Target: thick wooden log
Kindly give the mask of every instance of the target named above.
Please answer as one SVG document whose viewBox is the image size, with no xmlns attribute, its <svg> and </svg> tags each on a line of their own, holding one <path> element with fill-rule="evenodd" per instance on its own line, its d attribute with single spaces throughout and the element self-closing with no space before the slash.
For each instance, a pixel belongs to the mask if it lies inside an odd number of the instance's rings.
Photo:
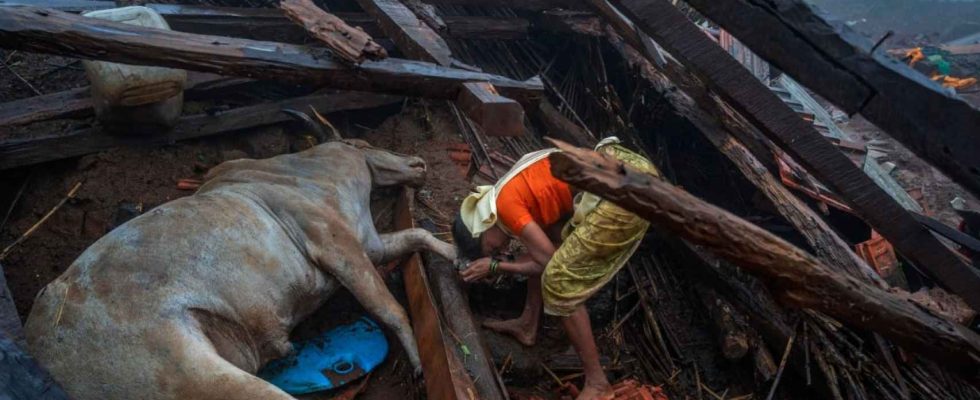
<svg viewBox="0 0 980 400">
<path fill-rule="evenodd" d="M 401 101 L 400 97 L 368 93 L 346 92 L 338 94 L 316 95 L 245 107 L 212 114 L 201 114 L 181 117 L 176 126 L 169 133 L 158 135 L 140 135 L 137 131 L 130 135 L 111 135 L 94 128 L 85 129 L 66 134 L 57 134 L 45 137 L 0 142 L 0 170 L 21 166 L 74 157 L 122 146 L 139 146 L 158 145 L 286 121 L 292 119 L 282 109 L 293 109 L 304 110 L 312 106 L 322 113 L 359 109 L 371 108 Z"/>
<path fill-rule="evenodd" d="M 597 194 L 639 215 L 665 231 L 701 246 L 763 280 L 778 298 L 788 305 L 816 310 L 856 327 L 874 331 L 906 348 L 943 364 L 975 382 L 980 378 L 980 336 L 964 327 L 929 313 L 903 299 L 851 276 L 835 272 L 812 256 L 759 227 L 705 202 L 674 186 L 637 171 L 606 155 L 553 141 L 562 151 L 551 155 L 552 174 L 581 189 Z"/>
<path fill-rule="evenodd" d="M 451 66 L 454 60 L 448 44 L 430 27 L 418 19 L 412 11 L 398 0 L 357 0 L 366 11 L 377 19 L 381 28 L 395 43 L 398 48 L 410 58 L 431 62 L 447 67 Z M 493 136 L 518 136 L 523 134 L 524 110 L 516 101 L 500 96 L 493 84 L 464 84 L 456 100 L 464 113 L 481 127 L 486 134 Z"/>
<path fill-rule="evenodd" d="M 975 194 L 980 194 L 980 111 L 977 107 L 950 93 L 928 78 L 889 56 L 883 51 L 872 52 L 875 43 L 840 23 L 833 23 L 803 0 L 733 0 L 729 1 L 693 0 L 688 3 L 709 18 L 721 25 L 763 58 L 849 113 L 859 113 L 892 136 L 919 156 L 938 168 Z"/>
<path fill-rule="evenodd" d="M 402 263 L 401 267 L 409 303 L 409 311 L 423 369 L 427 398 L 437 400 L 470 400 L 476 398 L 476 387 L 453 349 L 453 339 L 444 331 L 442 318 L 431 291 L 425 267 L 422 263 L 420 255 L 415 253 Z M 400 230 L 409 229 L 415 227 L 413 214 L 414 190 L 405 186 L 399 197 L 394 216 L 395 229 Z"/>
<path fill-rule="evenodd" d="M 0 12 L 0 47 L 129 64 L 173 67 L 232 76 L 281 80 L 351 90 L 369 91 L 447 99 L 455 99 L 463 82 L 483 81 L 493 84 L 502 95 L 533 104 L 544 90 L 539 79 L 522 82 L 495 75 L 444 67 L 434 64 L 391 58 L 379 61 L 367 61 L 354 68 L 333 60 L 326 51 L 288 44 L 192 34 L 146 28 L 31 7 L 9 7 Z"/>
<path fill-rule="evenodd" d="M 663 0 L 614 0 L 620 9 L 673 56 L 679 60 L 754 124 L 767 137 L 776 143 L 824 183 L 844 198 L 863 219 L 890 242 L 902 254 L 922 269 L 931 272 L 939 282 L 960 296 L 975 309 L 980 309 L 980 272 L 970 267 L 917 222 L 911 215 L 828 141 L 809 123 L 803 120 L 771 91 L 707 36 L 670 2 Z"/>
<path fill-rule="evenodd" d="M 281 0 L 279 6 L 287 17 L 302 26 L 312 36 L 325 44 L 334 51 L 334 55 L 351 63 L 358 64 L 366 59 L 379 60 L 387 57 L 387 51 L 361 29 L 356 29 L 346 24 L 343 20 L 332 14 L 323 11 L 310 0 Z"/>
<path fill-rule="evenodd" d="M 476 322 L 470 309 L 469 298 L 456 270 L 451 262 L 431 257 L 427 264 L 429 281 L 443 311 L 442 315 L 454 341 L 458 340 L 457 348 L 466 346 L 469 354 L 463 354 L 462 361 L 465 368 L 472 378 L 477 391 L 477 398 L 488 400 L 501 400 L 508 399 L 507 391 L 496 369 L 493 358 L 482 340 L 481 329 Z"/>
<path fill-rule="evenodd" d="M 607 30 L 606 35 L 613 47 L 618 50 L 629 66 L 635 69 L 641 78 L 670 103 L 675 113 L 684 118 L 700 131 L 702 135 L 733 163 L 743 176 L 769 200 L 779 214 L 792 224 L 814 250 L 817 256 L 826 264 L 879 286 L 884 286 L 884 282 L 819 215 L 787 189 L 754 154 L 771 155 L 768 149 L 761 148 L 751 151 L 736 139 L 732 132 L 738 132 L 739 137 L 755 137 L 755 131 L 742 123 L 728 110 L 717 106 L 715 99 L 701 95 L 704 89 L 690 88 L 698 81 L 689 77 L 677 80 L 688 83 L 683 90 L 675 90 L 675 84 L 636 49 L 631 46 L 615 33 Z M 677 76 L 686 74 L 673 63 L 668 63 L 663 66 Z M 698 91 L 698 99 L 693 98 L 685 91 Z"/>
</svg>

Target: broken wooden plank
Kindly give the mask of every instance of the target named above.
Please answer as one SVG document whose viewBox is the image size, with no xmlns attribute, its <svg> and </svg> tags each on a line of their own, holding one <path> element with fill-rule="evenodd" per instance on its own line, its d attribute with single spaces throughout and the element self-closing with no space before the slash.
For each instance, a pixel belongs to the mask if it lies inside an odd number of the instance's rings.
<svg viewBox="0 0 980 400">
<path fill-rule="evenodd" d="M 980 110 L 963 99 L 950 93 L 938 84 L 882 51 L 871 52 L 875 43 L 840 23 L 832 23 L 803 0 L 741 0 L 727 1 L 695 0 L 688 3 L 736 36 L 760 56 L 850 114 L 859 113 L 921 157 L 975 194 L 980 193 Z"/>
<path fill-rule="evenodd" d="M 938 282 L 962 297 L 973 308 L 980 310 L 980 273 L 968 265 L 915 221 L 914 218 L 809 124 L 804 121 L 763 84 L 756 79 L 669 2 L 664 0 L 614 0 L 620 9 L 673 56 L 679 60 L 754 124 L 763 134 L 782 148 L 817 178 L 844 198 L 863 219 L 890 242 L 902 254 L 922 269 L 931 272 Z"/>
<path fill-rule="evenodd" d="M 418 253 L 413 253 L 401 266 L 409 303 L 409 311 L 423 369 L 427 398 L 439 400 L 468 400 L 476 398 L 476 391 L 472 380 L 466 372 L 451 346 L 452 340 L 443 330 L 443 323 L 430 288 L 425 268 Z M 414 228 L 413 206 L 414 200 L 414 190 L 404 186 L 395 209 L 394 221 L 395 229 L 400 230 Z"/>
<path fill-rule="evenodd" d="M 94 114 L 93 104 L 90 91 L 88 86 L 79 88 L 22 99 L 0 104 L 0 126 L 21 125 L 46 120 L 64 118 L 77 118 L 90 116 Z"/>
<path fill-rule="evenodd" d="M 88 86 L 59 92 L 17 100 L 0 104 L 0 126 L 21 125 L 48 120 L 68 118 L 84 118 L 94 115 L 94 106 L 92 102 L 90 88 Z M 216 90 L 225 89 L 253 82 L 249 79 L 224 77 L 212 74 L 195 72 L 191 71 L 188 75 L 185 87 L 185 99 L 192 99 Z"/>
<path fill-rule="evenodd" d="M 452 262 L 431 256 L 427 264 L 429 281 L 443 311 L 444 321 L 457 348 L 465 347 L 466 351 L 460 351 L 463 365 L 472 378 L 476 389 L 477 398 L 488 400 L 501 400 L 508 399 L 507 391 L 496 369 L 493 358 L 482 340 L 481 330 L 470 309 L 469 298 L 457 271 Z"/>
<path fill-rule="evenodd" d="M 547 99 L 543 99 L 539 104 L 537 109 L 530 116 L 540 124 L 543 129 L 541 135 L 554 137 L 581 147 L 593 147 L 599 141 L 592 136 L 589 132 L 566 117 L 553 105 Z"/>
<path fill-rule="evenodd" d="M 839 271 L 844 272 L 879 286 L 884 286 L 884 282 L 823 219 L 805 203 L 790 192 L 759 158 L 756 154 L 735 138 L 731 131 L 746 131 L 752 128 L 733 121 L 736 116 L 728 114 L 726 109 L 716 106 L 713 99 L 699 96 L 696 100 L 682 90 L 676 89 L 675 84 L 650 61 L 613 32 L 607 30 L 606 36 L 612 45 L 622 56 L 628 65 L 637 70 L 640 77 L 670 103 L 675 113 L 684 118 L 700 131 L 702 135 L 724 155 L 759 192 L 767 198 L 779 214 L 795 227 L 823 262 Z M 672 62 L 664 66 L 676 75 L 684 74 Z M 771 153 L 766 149 L 758 149 L 758 153 L 771 159 Z M 753 130 L 738 135 L 743 137 L 756 135 Z M 693 84 L 696 79 L 678 79 Z"/>
<path fill-rule="evenodd" d="M 102 0 L 0 0 L 0 6 L 19 6 L 24 5 L 42 7 L 60 11 L 76 13 L 106 9 L 118 7 L 114 1 Z"/>
<path fill-rule="evenodd" d="M 301 25 L 311 35 L 332 49 L 334 55 L 351 63 L 358 64 L 366 59 L 379 60 L 387 57 L 387 51 L 361 29 L 353 28 L 336 16 L 326 12 L 317 6 L 310 0 L 280 0 L 279 7 L 288 18 Z"/>
<path fill-rule="evenodd" d="M 381 28 L 395 43 L 398 48 L 410 58 L 431 62 L 448 67 L 453 64 L 453 57 L 448 45 L 439 34 L 417 18 L 415 14 L 398 0 L 357 0 L 361 7 L 378 20 Z M 466 115 L 480 126 L 488 136 L 518 136 L 524 133 L 523 125 L 524 115 L 523 108 L 515 101 L 499 95 L 493 84 L 464 84 L 457 98 L 457 103 Z"/>
<path fill-rule="evenodd" d="M 368 91 L 448 99 L 455 99 L 463 82 L 484 81 L 493 84 L 502 95 L 524 102 L 534 103 L 544 90 L 537 78 L 522 82 L 495 75 L 444 67 L 434 64 L 391 58 L 379 61 L 367 61 L 354 68 L 333 60 L 325 50 L 287 44 L 193 34 L 146 28 L 25 6 L 5 8 L 0 15 L 0 47 L 129 64 L 162 66 L 209 72 L 223 75 L 270 79 L 325 86 L 339 89 Z"/>
<path fill-rule="evenodd" d="M 941 363 L 976 383 L 980 369 L 980 335 L 960 325 L 929 313 L 900 297 L 848 275 L 835 272 L 812 256 L 767 231 L 655 177 L 638 171 L 607 155 L 553 141 L 562 151 L 549 156 L 555 176 L 579 188 L 596 194 L 639 215 L 665 231 L 701 246 L 763 280 L 780 300 L 789 305 L 819 311 L 856 327 L 876 332 L 910 350 Z"/>
<path fill-rule="evenodd" d="M 369 93 L 346 92 L 338 94 L 315 95 L 239 108 L 213 114 L 201 114 L 181 117 L 176 126 L 169 133 L 158 135 L 111 135 L 94 128 L 85 129 L 66 134 L 27 139 L 11 140 L 0 142 L 0 170 L 79 156 L 122 146 L 137 146 L 158 145 L 291 120 L 289 116 L 280 111 L 285 108 L 306 109 L 311 106 L 323 113 L 376 107 L 401 101 L 401 97 Z"/>
</svg>

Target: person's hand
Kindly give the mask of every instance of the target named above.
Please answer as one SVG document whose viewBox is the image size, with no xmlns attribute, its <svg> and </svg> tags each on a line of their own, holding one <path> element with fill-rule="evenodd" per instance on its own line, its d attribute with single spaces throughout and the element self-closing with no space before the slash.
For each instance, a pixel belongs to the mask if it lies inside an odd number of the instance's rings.
<svg viewBox="0 0 980 400">
<path fill-rule="evenodd" d="M 460 276 L 465 282 L 470 283 L 480 280 L 488 276 L 490 272 L 490 265 L 493 258 L 485 257 L 470 262 L 464 270 L 460 271 Z"/>
</svg>

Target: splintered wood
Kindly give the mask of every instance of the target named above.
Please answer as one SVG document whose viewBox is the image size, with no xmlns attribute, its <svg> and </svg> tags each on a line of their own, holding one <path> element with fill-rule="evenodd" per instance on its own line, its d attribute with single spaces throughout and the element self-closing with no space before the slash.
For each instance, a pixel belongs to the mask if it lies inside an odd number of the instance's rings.
<svg viewBox="0 0 980 400">
<path fill-rule="evenodd" d="M 899 344 L 944 364 L 968 379 L 976 379 L 980 370 L 980 336 L 960 325 L 933 315 L 898 297 L 851 276 L 835 272 L 812 256 L 770 233 L 730 213 L 705 202 L 674 186 L 636 171 L 607 156 L 552 140 L 562 151 L 551 155 L 552 173 L 562 180 L 602 197 L 638 214 L 660 228 L 696 244 L 702 245 L 715 254 L 764 279 L 774 294 L 786 304 L 816 310 L 855 326 L 875 331 Z"/>
<path fill-rule="evenodd" d="M 349 62 L 357 64 L 367 59 L 374 60 L 382 59 L 388 57 L 385 49 L 376 42 L 360 28 L 351 27 L 338 17 L 324 11 L 318 7 L 310 0 L 281 0 L 280 7 L 288 18 L 303 26 L 311 36 L 323 42 L 334 51 L 334 55 Z"/>
</svg>

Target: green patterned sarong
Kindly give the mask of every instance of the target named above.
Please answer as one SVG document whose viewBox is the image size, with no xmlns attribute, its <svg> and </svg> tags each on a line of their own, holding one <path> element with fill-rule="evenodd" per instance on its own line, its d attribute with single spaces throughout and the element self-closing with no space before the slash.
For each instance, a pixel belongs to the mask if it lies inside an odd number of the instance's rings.
<svg viewBox="0 0 980 400">
<path fill-rule="evenodd" d="M 550 315 L 567 316 L 613 278 L 635 251 L 649 227 L 649 222 L 609 201 L 599 200 L 596 196 L 586 193 L 576 203 L 576 215 L 563 232 L 563 243 L 555 252 L 545 269 L 541 279 L 545 312 Z M 610 155 L 639 170 L 660 177 L 659 171 L 648 159 L 617 144 L 602 146 L 598 151 Z M 580 213 L 582 205 L 587 209 L 592 208 L 586 214 Z"/>
</svg>

